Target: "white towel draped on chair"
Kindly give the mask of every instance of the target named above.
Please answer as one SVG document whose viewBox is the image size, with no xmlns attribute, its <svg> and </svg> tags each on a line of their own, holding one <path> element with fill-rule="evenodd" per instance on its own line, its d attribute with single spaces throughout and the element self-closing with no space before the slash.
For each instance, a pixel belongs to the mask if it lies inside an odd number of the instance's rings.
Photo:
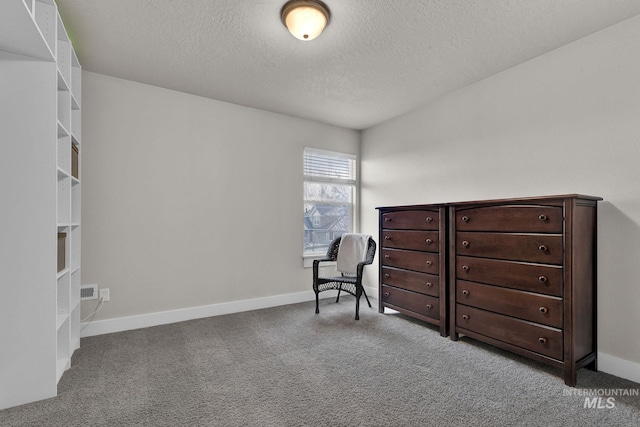
<svg viewBox="0 0 640 427">
<path fill-rule="evenodd" d="M 337 257 L 337 270 L 344 273 L 351 274 L 356 274 L 357 270 L 357 264 L 365 260 L 368 247 L 369 235 L 353 233 L 347 233 L 342 235 Z"/>
</svg>

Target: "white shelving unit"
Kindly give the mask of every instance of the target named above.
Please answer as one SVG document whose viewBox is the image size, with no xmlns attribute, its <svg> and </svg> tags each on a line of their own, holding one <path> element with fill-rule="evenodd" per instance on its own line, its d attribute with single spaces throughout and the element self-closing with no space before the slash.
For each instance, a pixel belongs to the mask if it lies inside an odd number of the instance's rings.
<svg viewBox="0 0 640 427">
<path fill-rule="evenodd" d="M 8 209 L 0 209 L 0 219 L 3 225 L 3 236 L 0 240 L 1 278 L 3 293 L 0 303 L 0 320 L 4 326 L 0 331 L 0 365 L 9 369 L 0 369 L 0 409 L 55 396 L 58 382 L 70 365 L 73 352 L 80 346 L 81 222 L 81 187 L 80 154 L 77 169 L 73 167 L 72 152 L 75 146 L 81 155 L 81 67 L 57 10 L 55 0 L 1 0 L 0 5 L 0 98 L 0 138 L 3 142 L 3 153 L 0 157 L 0 194 Z M 58 250 L 57 233 L 65 233 L 64 268 L 57 269 Z"/>
</svg>

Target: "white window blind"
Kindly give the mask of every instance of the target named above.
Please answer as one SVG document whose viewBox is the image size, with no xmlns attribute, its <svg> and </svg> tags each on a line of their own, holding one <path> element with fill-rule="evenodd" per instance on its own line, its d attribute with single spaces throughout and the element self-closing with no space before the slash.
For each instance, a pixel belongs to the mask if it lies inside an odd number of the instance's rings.
<svg viewBox="0 0 640 427">
<path fill-rule="evenodd" d="M 304 170 L 305 180 L 309 181 L 324 182 L 337 182 L 347 184 L 355 185 L 356 181 L 356 156 L 350 154 L 324 151 L 315 149 L 305 148 L 304 153 Z"/>
</svg>

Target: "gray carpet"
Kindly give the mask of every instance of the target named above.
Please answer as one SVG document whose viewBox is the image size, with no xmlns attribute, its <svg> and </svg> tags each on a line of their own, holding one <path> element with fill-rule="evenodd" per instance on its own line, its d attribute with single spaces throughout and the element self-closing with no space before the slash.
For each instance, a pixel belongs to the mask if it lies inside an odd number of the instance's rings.
<svg viewBox="0 0 640 427">
<path fill-rule="evenodd" d="M 465 338 L 455 343 L 439 336 L 436 328 L 398 314 L 378 314 L 376 308 L 361 307 L 361 321 L 353 321 L 354 298 L 344 296 L 338 305 L 331 299 L 321 300 L 320 315 L 315 315 L 313 302 L 190 321 L 169 325 L 82 339 L 70 370 L 60 379 L 59 397 L 0 411 L 0 426 L 388 426 L 640 426 L 640 397 L 616 397 L 614 408 L 584 408 L 584 396 L 567 396 L 560 371 Z M 640 384 L 582 369 L 578 375 L 578 389 L 640 389 Z"/>
</svg>

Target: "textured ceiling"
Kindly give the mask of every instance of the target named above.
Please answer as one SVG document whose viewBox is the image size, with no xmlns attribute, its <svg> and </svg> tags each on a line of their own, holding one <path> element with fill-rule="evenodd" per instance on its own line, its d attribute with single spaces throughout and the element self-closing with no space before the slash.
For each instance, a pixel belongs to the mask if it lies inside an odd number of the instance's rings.
<svg viewBox="0 0 640 427">
<path fill-rule="evenodd" d="M 478 81 L 640 13 L 640 0 L 324 0 L 331 10 L 331 20 L 321 37 L 311 42 L 299 41 L 289 34 L 280 21 L 279 12 L 286 0 L 57 0 L 61 14 L 85 70 L 238 104 L 356 129 L 363 129 L 428 104 L 436 98 Z"/>
</svg>

